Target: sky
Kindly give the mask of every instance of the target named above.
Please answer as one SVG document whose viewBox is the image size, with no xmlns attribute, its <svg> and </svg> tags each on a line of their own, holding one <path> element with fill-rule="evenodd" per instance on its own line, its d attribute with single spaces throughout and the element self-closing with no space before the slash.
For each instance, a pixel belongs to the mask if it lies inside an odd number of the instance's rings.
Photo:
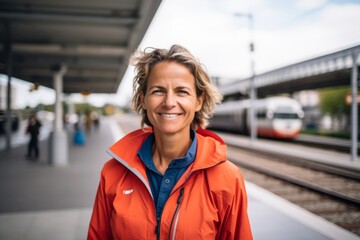
<svg viewBox="0 0 360 240">
<path fill-rule="evenodd" d="M 211 76 L 220 78 L 222 84 L 250 76 L 249 42 L 252 38 L 255 45 L 255 52 L 254 56 L 255 70 L 258 74 L 288 65 L 360 44 L 360 0 L 279 0 L 275 1 L 265 0 L 163 0 L 139 47 L 142 50 L 147 47 L 169 48 L 172 44 L 179 44 L 190 50 L 206 67 Z M 116 95 L 90 94 L 86 100 L 97 106 L 101 106 L 106 103 L 113 103 L 117 105 L 125 105 L 131 96 L 133 68 L 129 67 L 120 85 Z M 29 100 L 19 101 L 18 106 L 25 104 L 34 105 L 39 101 L 54 102 L 53 91 L 42 87 L 39 91 L 30 93 L 26 90 Z M 249 29 L 249 18 L 239 14 L 251 14 L 253 18 L 253 28 Z M 69 98 L 73 101 L 78 102 L 84 101 L 83 97 L 78 94 Z"/>
</svg>

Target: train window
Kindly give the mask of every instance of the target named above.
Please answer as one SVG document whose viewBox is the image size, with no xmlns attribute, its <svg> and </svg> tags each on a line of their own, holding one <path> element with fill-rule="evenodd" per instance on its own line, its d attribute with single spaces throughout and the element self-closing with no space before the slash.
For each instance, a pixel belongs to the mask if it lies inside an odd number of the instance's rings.
<svg viewBox="0 0 360 240">
<path fill-rule="evenodd" d="M 299 117 L 297 113 L 274 113 L 274 118 L 279 119 L 298 119 Z"/>
<path fill-rule="evenodd" d="M 260 119 L 265 119 L 266 117 L 266 116 L 265 112 L 257 112 L 257 118 Z"/>
</svg>

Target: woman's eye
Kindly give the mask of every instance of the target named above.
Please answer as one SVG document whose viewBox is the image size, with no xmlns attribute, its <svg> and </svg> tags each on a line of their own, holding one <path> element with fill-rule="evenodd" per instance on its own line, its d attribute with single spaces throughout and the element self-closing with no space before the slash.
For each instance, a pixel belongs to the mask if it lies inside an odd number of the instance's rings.
<svg viewBox="0 0 360 240">
<path fill-rule="evenodd" d="M 184 95 L 188 95 L 189 94 L 188 91 L 184 90 L 178 90 L 178 93 Z"/>
<path fill-rule="evenodd" d="M 164 91 L 161 89 L 156 89 L 151 92 L 154 94 L 162 94 Z"/>
</svg>

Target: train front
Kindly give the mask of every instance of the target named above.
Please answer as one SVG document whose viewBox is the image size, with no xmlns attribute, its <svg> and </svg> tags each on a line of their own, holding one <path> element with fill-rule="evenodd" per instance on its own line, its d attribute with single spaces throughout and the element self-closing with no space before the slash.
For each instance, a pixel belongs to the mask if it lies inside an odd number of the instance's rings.
<svg viewBox="0 0 360 240">
<path fill-rule="evenodd" d="M 302 118 L 304 117 L 304 113 L 299 103 L 292 99 L 287 99 L 272 101 L 276 99 L 271 99 L 267 103 L 267 108 L 266 115 L 264 120 L 259 119 L 258 132 L 259 136 L 266 136 L 276 138 L 280 138 L 287 139 L 296 138 L 300 133 L 302 126 Z"/>
</svg>

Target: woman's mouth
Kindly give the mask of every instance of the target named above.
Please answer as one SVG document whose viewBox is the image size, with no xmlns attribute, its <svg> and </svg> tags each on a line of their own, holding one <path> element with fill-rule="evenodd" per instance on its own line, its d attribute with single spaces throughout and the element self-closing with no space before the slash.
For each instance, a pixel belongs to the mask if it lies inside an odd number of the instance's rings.
<svg viewBox="0 0 360 240">
<path fill-rule="evenodd" d="M 164 113 L 160 113 L 160 116 L 165 117 L 163 118 L 173 119 L 180 115 L 181 114 L 176 114 Z"/>
</svg>

